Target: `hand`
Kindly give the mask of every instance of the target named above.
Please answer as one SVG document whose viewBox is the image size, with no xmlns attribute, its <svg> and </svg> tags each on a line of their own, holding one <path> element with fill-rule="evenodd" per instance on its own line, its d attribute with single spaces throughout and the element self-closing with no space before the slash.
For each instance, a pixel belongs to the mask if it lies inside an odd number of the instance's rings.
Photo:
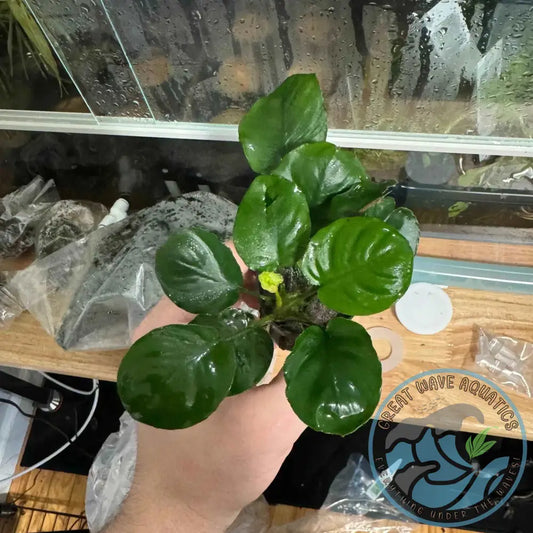
<svg viewBox="0 0 533 533">
<path fill-rule="evenodd" d="M 138 423 L 138 451 L 136 471 L 132 488 L 119 516 L 107 533 L 149 531 L 180 533 L 224 532 L 243 507 L 257 498 L 271 482 L 305 426 L 294 414 L 285 396 L 285 383 L 282 376 L 278 376 L 271 384 L 258 387 L 224 400 L 216 411 L 206 420 L 190 428 L 172 431 L 157 429 Z M 155 328 L 168 324 L 189 322 L 194 316 L 178 308 L 168 298 L 163 298 L 135 332 L 134 340 Z M 252 276 L 240 262 L 247 281 L 252 283 Z"/>
</svg>

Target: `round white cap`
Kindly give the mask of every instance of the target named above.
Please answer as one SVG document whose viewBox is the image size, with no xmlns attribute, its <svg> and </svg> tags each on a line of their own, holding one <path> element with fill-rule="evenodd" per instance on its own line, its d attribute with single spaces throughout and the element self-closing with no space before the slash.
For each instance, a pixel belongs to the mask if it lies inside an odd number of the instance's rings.
<svg viewBox="0 0 533 533">
<path fill-rule="evenodd" d="M 447 293 L 439 286 L 424 282 L 420 282 L 412 284 L 402 298 L 397 301 L 395 309 L 398 320 L 410 331 L 417 334 L 426 335 L 430 335 L 435 334 L 445 329 L 451 320 L 453 312 L 452 303 Z"/>
</svg>

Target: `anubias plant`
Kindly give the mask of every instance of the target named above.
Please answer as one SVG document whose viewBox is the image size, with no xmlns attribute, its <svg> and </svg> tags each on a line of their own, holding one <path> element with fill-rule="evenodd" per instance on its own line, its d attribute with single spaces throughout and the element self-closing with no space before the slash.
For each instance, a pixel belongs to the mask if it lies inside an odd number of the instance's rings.
<svg viewBox="0 0 533 533">
<path fill-rule="evenodd" d="M 251 168 L 258 174 L 239 205 L 233 231 L 235 249 L 247 266 L 259 276 L 260 319 L 245 309 L 233 307 L 245 291 L 241 270 L 231 251 L 215 235 L 200 229 L 189 229 L 172 235 L 156 254 L 156 271 L 164 291 L 177 306 L 197 315 L 190 324 L 169 325 L 150 332 L 133 344 L 121 363 L 117 386 L 124 406 L 137 420 L 163 429 L 185 428 L 200 422 L 212 414 L 225 397 L 243 392 L 257 384 L 267 371 L 273 356 L 273 341 L 291 351 L 284 365 L 287 398 L 295 412 L 308 426 L 323 432 L 345 435 L 352 432 L 370 418 L 380 398 L 381 365 L 366 329 L 349 318 L 355 315 L 368 315 L 388 309 L 408 288 L 419 234 L 417 220 L 410 210 L 397 206 L 388 193 L 391 183 L 374 183 L 352 153 L 325 141 L 327 129 L 326 114 L 322 95 L 315 75 L 293 75 L 269 95 L 258 100 L 239 125 L 239 138 Z"/>
</svg>

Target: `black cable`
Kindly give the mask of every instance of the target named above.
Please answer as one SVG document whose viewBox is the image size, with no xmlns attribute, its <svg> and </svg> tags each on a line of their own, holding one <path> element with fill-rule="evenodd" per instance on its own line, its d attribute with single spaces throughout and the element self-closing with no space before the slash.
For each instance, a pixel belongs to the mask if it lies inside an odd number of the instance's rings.
<svg viewBox="0 0 533 533">
<path fill-rule="evenodd" d="M 42 470 L 37 470 L 32 485 L 23 492 L 16 498 L 10 502 L 8 503 L 14 504 L 18 501 L 19 501 L 35 487 L 38 479 L 42 472 Z"/>
<path fill-rule="evenodd" d="M 65 438 L 68 443 L 77 449 L 88 457 L 94 460 L 94 457 L 85 450 L 79 446 L 75 444 L 75 440 L 74 440 L 61 429 L 50 422 L 44 419 L 30 413 L 26 413 L 18 404 L 8 399 L 0 398 L 0 403 L 8 404 L 14 407 L 24 416 L 37 421 L 43 423 L 52 429 L 59 433 Z"/>
<path fill-rule="evenodd" d="M 56 511 L 40 508 L 36 508 L 27 506 L 17 505 L 17 508 L 24 510 L 28 510 L 36 512 L 39 512 L 47 514 L 52 514 L 60 516 L 63 516 L 71 518 L 75 518 L 79 520 L 81 519 L 85 519 L 85 514 L 78 515 L 70 513 Z"/>
</svg>

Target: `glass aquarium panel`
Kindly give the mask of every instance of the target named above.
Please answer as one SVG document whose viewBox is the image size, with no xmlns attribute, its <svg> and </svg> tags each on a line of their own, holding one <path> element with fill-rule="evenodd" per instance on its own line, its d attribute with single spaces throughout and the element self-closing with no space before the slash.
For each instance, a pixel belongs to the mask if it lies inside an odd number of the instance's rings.
<svg viewBox="0 0 533 533">
<path fill-rule="evenodd" d="M 288 75 L 297 72 L 316 72 L 325 95 L 331 127 L 345 129 L 515 137 L 530 138 L 533 115 L 533 25 L 533 4 L 520 0 L 483 1 L 473 0 L 339 0 L 335 2 L 323 0 L 133 0 L 101 0 L 116 31 L 116 40 L 105 38 L 106 46 L 114 49 L 119 41 L 143 89 L 155 117 L 162 120 L 236 123 L 257 97 L 271 90 Z M 84 51 L 102 47 L 101 24 L 85 27 Z M 79 62 L 72 66 L 74 79 L 83 76 L 85 65 Z M 67 4 L 62 1 L 56 19 Z M 60 24 L 50 30 L 61 30 Z"/>
<path fill-rule="evenodd" d="M 238 203 L 254 177 L 238 143 L 230 142 L 182 140 L 98 135 L 0 131 L 0 197 L 29 182 L 37 175 L 54 180 L 61 198 L 98 201 L 110 206 L 118 197 L 127 196 L 133 209 L 143 208 L 167 197 L 198 190 L 208 190 Z M 469 155 L 373 150 L 354 150 L 374 181 L 394 180 L 398 182 L 391 192 L 398 204 L 411 208 L 419 218 L 423 233 L 480 237 L 506 242 L 533 242 L 533 158 L 496 157 L 484 158 Z"/>
<path fill-rule="evenodd" d="M 101 4 L 95 1 L 81 0 L 25 0 L 26 4 L 37 19 L 59 58 L 70 75 L 91 111 L 97 116 L 126 116 L 152 118 L 146 101 L 117 39 Z"/>
</svg>

